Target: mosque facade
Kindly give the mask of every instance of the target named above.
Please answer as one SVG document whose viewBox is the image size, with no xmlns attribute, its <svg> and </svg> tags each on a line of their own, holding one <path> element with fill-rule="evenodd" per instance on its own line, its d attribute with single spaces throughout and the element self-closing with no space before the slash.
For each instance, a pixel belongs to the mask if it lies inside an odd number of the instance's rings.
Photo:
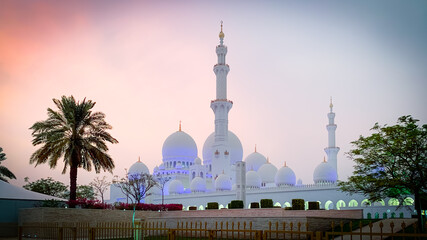
<svg viewBox="0 0 427 240">
<path fill-rule="evenodd" d="M 202 155 L 203 161 L 199 158 L 197 145 L 191 136 L 183 131 L 180 123 L 179 130 L 167 137 L 163 144 L 162 151 L 162 163 L 154 168 L 152 175 L 157 179 L 161 179 L 166 182 L 163 192 L 158 188 L 153 188 L 150 195 L 145 198 L 145 202 L 161 204 L 163 199 L 165 204 L 172 203 L 181 203 L 187 210 L 191 205 L 203 210 L 208 202 L 218 202 L 220 206 L 225 208 L 233 200 L 243 200 L 245 207 L 249 208 L 251 202 L 258 202 L 262 199 L 272 199 L 275 206 L 290 207 L 293 199 L 304 199 L 307 207 L 309 201 L 318 201 L 322 209 L 364 209 L 364 216 L 395 217 L 410 217 L 414 209 L 406 208 L 398 208 L 399 203 L 397 199 L 386 199 L 371 204 L 364 195 L 358 194 L 350 195 L 339 190 L 337 183 L 338 160 L 337 155 L 340 149 L 336 144 L 335 132 L 337 128 L 331 99 L 329 107 L 327 130 L 328 134 L 328 145 L 324 150 L 327 157 L 315 169 L 313 173 L 313 184 L 302 184 L 301 180 L 297 180 L 295 173 L 286 162 L 279 168 L 275 166 L 262 154 L 255 150 L 243 159 L 243 149 L 240 140 L 233 132 L 228 129 L 228 114 L 234 103 L 227 98 L 227 75 L 230 69 L 226 62 L 227 48 L 224 44 L 224 35 L 221 23 L 221 30 L 219 34 L 220 44 L 216 46 L 217 62 L 213 68 L 216 78 L 216 99 L 212 100 L 210 105 L 215 117 L 214 132 L 207 137 L 202 149 Z M 126 202 L 126 198 L 116 186 L 112 185 L 110 189 L 110 202 Z M 146 165 L 139 160 L 129 168 L 128 174 L 150 173 Z M 407 198 L 407 205 L 413 205 L 413 199 Z"/>
</svg>

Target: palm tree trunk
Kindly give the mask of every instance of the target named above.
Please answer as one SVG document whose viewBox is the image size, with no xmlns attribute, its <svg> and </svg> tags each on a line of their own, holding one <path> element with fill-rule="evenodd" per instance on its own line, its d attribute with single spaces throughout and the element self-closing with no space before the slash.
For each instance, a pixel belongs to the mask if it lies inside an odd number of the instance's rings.
<svg viewBox="0 0 427 240">
<path fill-rule="evenodd" d="M 70 169 L 70 201 L 75 201 L 76 199 L 77 180 L 77 166 L 71 166 Z M 73 204 L 72 203 L 70 207 L 74 208 L 76 206 Z"/>
</svg>

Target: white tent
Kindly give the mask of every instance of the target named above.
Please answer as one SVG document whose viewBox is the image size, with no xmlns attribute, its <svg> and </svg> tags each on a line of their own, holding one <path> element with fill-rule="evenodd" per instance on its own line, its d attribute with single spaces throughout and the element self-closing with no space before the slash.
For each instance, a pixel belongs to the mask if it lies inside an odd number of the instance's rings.
<svg viewBox="0 0 427 240">
<path fill-rule="evenodd" d="M 35 192 L 27 190 L 22 187 L 15 186 L 6 182 L 0 180 L 0 199 L 6 199 L 27 200 L 48 200 L 53 199 L 62 201 L 66 201 L 68 200 L 56 197 L 55 197 L 48 195 Z"/>
</svg>

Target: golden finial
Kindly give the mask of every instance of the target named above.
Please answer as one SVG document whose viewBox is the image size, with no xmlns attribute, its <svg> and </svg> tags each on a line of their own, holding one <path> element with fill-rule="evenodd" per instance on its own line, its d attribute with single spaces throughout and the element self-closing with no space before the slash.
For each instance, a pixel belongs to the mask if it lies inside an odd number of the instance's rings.
<svg viewBox="0 0 427 240">
<path fill-rule="evenodd" d="M 221 32 L 219 34 L 219 38 L 223 39 L 225 35 L 223 32 L 223 21 L 221 21 Z"/>
<path fill-rule="evenodd" d="M 140 160 L 140 155 L 138 158 L 138 162 L 142 162 Z"/>
<path fill-rule="evenodd" d="M 284 167 L 287 167 L 286 162 L 285 160 L 284 165 Z"/>
<path fill-rule="evenodd" d="M 179 123 L 179 131 L 181 131 L 181 120 Z"/>
<path fill-rule="evenodd" d="M 332 101 L 332 97 L 330 97 L 330 104 L 329 106 L 331 109 L 332 112 L 333 105 Z"/>
<path fill-rule="evenodd" d="M 326 163 L 327 161 L 326 162 L 326 157 L 324 156 L 323 162 Z"/>
<path fill-rule="evenodd" d="M 253 151 L 257 152 L 257 148 L 255 143 L 255 150 Z"/>
<path fill-rule="evenodd" d="M 269 157 L 267 157 L 267 163 L 271 163 L 269 161 Z"/>
</svg>

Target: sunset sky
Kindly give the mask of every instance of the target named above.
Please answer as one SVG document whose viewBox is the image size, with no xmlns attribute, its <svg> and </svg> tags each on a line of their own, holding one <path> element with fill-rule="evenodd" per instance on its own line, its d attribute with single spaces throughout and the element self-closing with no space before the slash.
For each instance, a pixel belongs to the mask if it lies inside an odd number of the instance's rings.
<svg viewBox="0 0 427 240">
<path fill-rule="evenodd" d="M 53 171 L 47 166 L 29 165 L 29 157 L 37 148 L 32 146 L 30 126 L 37 121 L 47 119 L 47 107 L 55 108 L 52 99 L 72 95 L 81 101 L 85 97 L 98 103 L 93 110 L 105 112 L 107 122 L 114 126 L 110 133 L 120 142 L 109 147 L 116 166 L 113 174 L 101 173 L 111 179 L 113 175 L 124 176 L 124 170 L 140 158 L 151 170 L 162 161 L 161 151 L 164 140 L 177 129 L 182 120 L 182 129 L 193 137 L 197 144 L 200 158 L 204 141 L 214 129 L 214 115 L 209 106 L 215 95 L 215 76 L 212 69 L 216 61 L 215 47 L 219 42 L 220 20 L 224 21 L 224 44 L 228 46 L 227 62 L 231 68 L 228 78 L 228 98 L 235 103 L 229 115 L 229 127 L 242 141 L 245 157 L 254 151 L 254 145 L 279 168 L 286 161 L 304 183 L 312 183 L 313 171 L 326 155 L 323 149 L 327 146 L 326 115 L 329 110 L 329 100 L 332 95 L 336 114 L 338 155 L 339 179 L 344 180 L 352 173 L 353 163 L 345 155 L 351 148 L 350 142 L 370 133 L 369 129 L 377 122 L 381 124 L 394 124 L 399 116 L 412 115 L 425 125 L 427 117 L 427 1 L 305 1 L 87 1 L 25 1 L 1 0 L 0 5 L 0 144 L 8 159 L 2 163 L 18 177 L 10 182 L 21 187 L 26 176 L 32 181 L 50 176 L 69 185 L 69 174 L 62 175 L 62 162 Z M 80 169 L 77 184 L 87 184 L 98 175 Z"/>
</svg>

